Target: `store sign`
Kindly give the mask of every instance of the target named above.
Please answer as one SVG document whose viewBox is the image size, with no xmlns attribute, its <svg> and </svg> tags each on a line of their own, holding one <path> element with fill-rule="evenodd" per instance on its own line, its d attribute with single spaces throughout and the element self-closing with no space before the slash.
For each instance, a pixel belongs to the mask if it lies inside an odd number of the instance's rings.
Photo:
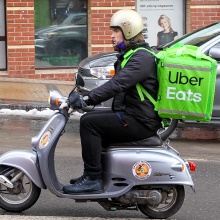
<svg viewBox="0 0 220 220">
<path fill-rule="evenodd" d="M 151 45 L 149 46 L 156 46 L 163 45 L 167 43 L 180 37 L 185 34 L 185 0 L 136 0 L 136 11 L 142 16 L 144 24 L 144 28 L 143 33 L 145 37 L 145 41 Z"/>
</svg>

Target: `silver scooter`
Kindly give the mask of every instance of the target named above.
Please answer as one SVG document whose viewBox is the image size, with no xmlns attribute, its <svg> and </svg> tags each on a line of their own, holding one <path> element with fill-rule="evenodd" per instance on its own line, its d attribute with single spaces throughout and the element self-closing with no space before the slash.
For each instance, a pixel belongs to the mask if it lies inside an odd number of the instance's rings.
<svg viewBox="0 0 220 220">
<path fill-rule="evenodd" d="M 6 211 L 17 212 L 23 211 L 33 206 L 38 199 L 42 189 L 49 189 L 51 193 L 59 197 L 73 199 L 76 201 L 96 201 L 105 209 L 109 211 L 122 210 L 139 210 L 144 214 L 152 218 L 166 218 L 175 214 L 181 207 L 184 201 L 185 194 L 184 185 L 189 185 L 194 191 L 194 184 L 189 172 L 195 170 L 196 166 L 193 162 L 189 162 L 181 158 L 178 152 L 169 145 L 169 140 L 163 144 L 159 136 L 155 136 L 142 140 L 130 143 L 107 143 L 102 153 L 103 177 L 103 192 L 99 194 L 65 194 L 63 191 L 63 184 L 59 182 L 55 170 L 54 158 L 56 146 L 68 120 L 70 115 L 68 107 L 60 108 L 66 100 L 58 91 L 50 91 L 50 105 L 52 110 L 57 110 L 36 136 L 32 138 L 31 150 L 14 150 L 7 152 L 0 156 L 0 207 Z"/>
</svg>

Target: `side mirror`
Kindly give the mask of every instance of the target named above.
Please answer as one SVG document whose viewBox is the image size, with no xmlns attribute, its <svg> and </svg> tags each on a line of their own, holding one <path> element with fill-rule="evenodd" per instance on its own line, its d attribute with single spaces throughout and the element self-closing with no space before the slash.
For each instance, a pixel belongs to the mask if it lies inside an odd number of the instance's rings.
<svg viewBox="0 0 220 220">
<path fill-rule="evenodd" d="M 85 84 L 83 79 L 81 75 L 77 73 L 75 75 L 75 85 L 78 86 L 84 87 Z"/>
<path fill-rule="evenodd" d="M 220 47 L 214 47 L 210 49 L 209 54 L 210 57 L 218 61 L 220 61 Z"/>
</svg>

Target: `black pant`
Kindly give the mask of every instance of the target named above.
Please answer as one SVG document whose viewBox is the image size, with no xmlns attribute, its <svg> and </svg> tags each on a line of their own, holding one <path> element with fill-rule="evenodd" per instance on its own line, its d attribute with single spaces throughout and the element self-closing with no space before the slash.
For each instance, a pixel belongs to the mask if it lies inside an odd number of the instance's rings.
<svg viewBox="0 0 220 220">
<path fill-rule="evenodd" d="M 95 111 L 89 112 L 83 115 L 80 120 L 80 131 L 82 150 L 82 155 L 84 163 L 84 171 L 90 176 L 95 179 L 101 178 L 102 168 L 101 163 L 102 141 L 104 140 L 112 142 L 126 142 L 140 140 L 151 136 L 157 133 L 156 131 L 152 131 L 135 119 L 135 118 L 124 113 L 115 113 L 111 111 L 103 111 Z"/>
</svg>

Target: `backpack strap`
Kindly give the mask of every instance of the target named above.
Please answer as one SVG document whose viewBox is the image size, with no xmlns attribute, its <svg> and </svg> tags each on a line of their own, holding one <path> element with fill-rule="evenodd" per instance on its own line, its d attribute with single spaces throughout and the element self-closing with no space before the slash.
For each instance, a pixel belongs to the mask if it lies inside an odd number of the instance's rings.
<svg viewBox="0 0 220 220">
<path fill-rule="evenodd" d="M 122 69 L 127 63 L 133 54 L 137 51 L 143 49 L 141 50 L 145 50 L 150 53 L 157 58 L 159 58 L 159 56 L 152 51 L 149 50 L 143 47 L 139 47 L 134 50 L 133 49 L 129 50 L 126 54 L 124 54 L 123 58 L 124 58 L 121 64 Z M 138 83 L 137 82 L 136 87 L 137 91 L 139 95 L 141 101 L 145 100 L 144 99 L 144 94 L 154 105 L 156 110 L 157 108 L 157 103 L 149 93 Z"/>
<path fill-rule="evenodd" d="M 124 58 L 121 64 L 121 67 L 124 68 L 124 67 L 127 63 L 128 61 L 131 57 L 131 56 L 137 51 L 132 49 L 128 51 L 128 52 L 123 55 L 123 59 Z"/>
<path fill-rule="evenodd" d="M 150 53 L 157 58 L 161 57 L 157 55 L 159 54 L 154 53 L 154 52 L 147 49 L 143 47 L 140 47 L 133 50 L 134 49 L 132 49 L 128 51 L 128 52 L 123 55 L 123 59 L 124 58 L 121 64 L 121 67 L 124 68 L 124 67 L 127 63 L 128 61 L 135 52 L 142 49 L 143 50 L 145 50 Z"/>
<path fill-rule="evenodd" d="M 141 86 L 138 82 L 136 85 L 136 88 L 138 92 L 140 99 L 142 102 L 144 99 L 144 95 L 154 104 L 155 108 L 155 110 L 159 109 L 157 107 L 157 101 L 155 101 L 153 97 L 142 87 L 144 86 Z"/>
</svg>

